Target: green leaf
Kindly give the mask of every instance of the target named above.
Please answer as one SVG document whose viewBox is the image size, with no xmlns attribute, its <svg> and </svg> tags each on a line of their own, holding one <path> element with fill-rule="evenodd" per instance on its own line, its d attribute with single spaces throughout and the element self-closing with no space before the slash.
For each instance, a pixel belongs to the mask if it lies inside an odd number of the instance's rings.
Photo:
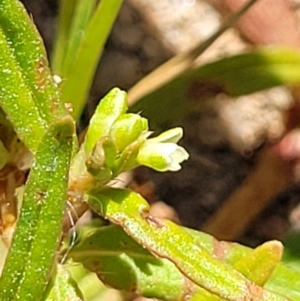
<svg viewBox="0 0 300 301">
<path fill-rule="evenodd" d="M 66 78 L 69 73 L 70 68 L 72 68 L 73 63 L 80 45 L 85 36 L 85 33 L 91 18 L 95 10 L 96 6 L 96 0 L 82 1 L 77 1 L 73 16 L 72 17 L 72 22 L 69 29 L 68 36 L 67 40 L 68 42 L 66 46 L 64 58 L 62 65 L 61 72 L 57 73 L 63 78 Z"/>
<path fill-rule="evenodd" d="M 54 281 L 53 281 L 51 290 L 50 291 L 45 300 L 48 301 L 66 301 L 64 300 L 73 301 L 83 301 L 83 299 L 78 296 L 78 288 L 77 288 L 75 283 L 70 276 L 69 272 L 62 266 L 58 265 Z"/>
<path fill-rule="evenodd" d="M 20 69 L 13 55 L 13 51 L 8 46 L 4 35 L 0 28 L 0 105 L 5 112 L 12 123 L 21 140 L 24 142 L 31 151 L 35 152 L 46 130 L 46 123 L 42 118 L 38 109 L 35 104 L 30 90 L 25 83 Z"/>
<path fill-rule="evenodd" d="M 244 257 L 234 264 L 234 267 L 240 272 L 248 279 L 261 286 L 263 286 L 268 280 L 274 271 L 280 261 L 282 256 L 283 248 L 282 244 L 278 241 L 271 241 L 263 244 L 254 249 L 252 253 Z"/>
<path fill-rule="evenodd" d="M 64 266 L 68 271 L 73 280 L 75 281 L 80 292 L 83 297 L 84 301 L 126 301 L 122 297 L 122 292 L 109 288 L 102 283 L 96 274 L 86 269 L 81 264 L 74 262 L 70 262 L 72 263 L 68 263 Z"/>
<path fill-rule="evenodd" d="M 50 73 L 44 47 L 41 39 L 29 16 L 18 0 L 1 0 L 0 3 L 0 76 L 0 105 L 5 112 L 12 123 L 19 137 L 33 153 L 36 151 L 37 147 L 45 132 L 48 125 L 52 122 L 59 116 L 65 115 L 63 107 L 59 99 L 59 95 L 57 87 Z"/>
<path fill-rule="evenodd" d="M 105 227 L 86 226 L 80 229 L 76 243 L 67 256 L 76 262 L 69 266 L 77 270 L 76 263 L 83 263 L 86 268 L 95 272 L 104 283 L 121 290 L 131 290 L 148 297 L 166 300 L 182 300 L 185 296 L 189 296 L 196 300 L 223 300 L 194 285 L 168 260 L 155 257 L 129 237 L 119 226 L 113 225 Z M 282 247 L 276 242 L 271 241 L 253 250 L 249 248 L 236 243 L 220 242 L 208 234 L 185 228 L 185 230 L 193 236 L 196 242 L 218 259 L 237 268 L 247 276 L 257 284 L 262 284 L 268 279 L 267 287 L 276 292 L 288 297 L 292 300 L 299 301 L 298 287 L 300 279 L 300 275 L 278 263 Z M 289 283 L 284 279 L 293 279 Z M 271 277 L 269 275 L 276 269 Z M 87 288 L 88 293 L 91 290 Z"/>
<path fill-rule="evenodd" d="M 118 226 L 113 225 L 99 228 L 86 227 L 81 230 L 77 242 L 68 255 L 73 261 L 82 263 L 88 269 L 96 273 L 99 278 L 105 283 L 110 286 L 121 290 L 132 291 L 145 296 L 167 300 L 180 300 L 190 292 L 189 281 L 181 274 L 173 263 L 166 259 L 160 259 L 156 258 L 132 239 Z"/>
<path fill-rule="evenodd" d="M 61 72 L 66 50 L 68 47 L 68 43 L 70 43 L 69 37 L 69 33 L 75 9 L 78 2 L 77 0 L 61 0 L 59 3 L 59 12 L 58 21 L 55 40 L 54 43 L 53 53 L 51 62 L 52 69 L 55 75 L 61 74 Z M 86 2 L 88 1 L 83 1 Z"/>
<path fill-rule="evenodd" d="M 59 74 L 60 77 L 65 78 L 70 68 L 73 64 L 74 58 L 77 54 L 80 44 L 85 36 L 85 32 L 89 24 L 91 18 L 96 7 L 96 0 L 85 1 L 67 0 L 62 0 L 59 4 L 59 17 L 54 49 L 53 51 L 52 68 L 55 74 Z"/>
<path fill-rule="evenodd" d="M 76 120 L 80 117 L 87 98 L 88 94 L 99 59 L 100 58 L 106 41 L 122 3 L 122 0 L 102 0 L 98 5 L 93 16 L 91 18 L 79 47 L 76 55 L 73 59 L 73 63 L 67 74 L 65 74 L 65 80 L 62 84 L 62 98 L 63 102 L 72 104 L 73 108 L 73 115 Z"/>
<path fill-rule="evenodd" d="M 203 106 L 203 100 L 208 98 L 202 93 L 210 93 L 209 97 L 221 93 L 226 93 L 233 96 L 245 95 L 276 86 L 292 84 L 299 84 L 300 80 L 300 56 L 299 51 L 292 49 L 270 47 L 256 50 L 250 52 L 227 57 L 198 67 L 188 71 L 155 91 L 147 95 L 134 104 L 131 110 L 135 112 L 143 111 L 143 115 L 151 120 L 151 124 L 160 125 L 164 125 L 179 119 L 189 112 L 199 109 Z"/>
<path fill-rule="evenodd" d="M 287 297 L 294 301 L 299 301 L 300 299 L 300 293 L 299 289 L 300 283 L 300 276 L 299 272 L 282 264 L 281 263 L 276 269 L 269 280 L 268 281 L 264 286 L 267 289 L 272 291 L 276 291 L 277 293 Z"/>
<path fill-rule="evenodd" d="M 251 255 L 252 250 L 248 247 L 235 243 L 226 242 L 222 241 L 218 242 L 215 238 L 205 233 L 185 228 L 191 236 L 192 235 L 197 242 L 198 243 L 215 257 L 222 261 L 226 262 L 231 265 L 234 265 L 241 260 Z M 292 268 L 288 267 L 284 264 L 279 264 L 275 269 L 271 276 L 263 287 L 269 290 L 277 293 L 287 297 L 294 301 L 300 301 L 300 293 L 299 289 L 300 283 L 300 273 Z"/>
<path fill-rule="evenodd" d="M 51 75 L 49 68 L 46 54 L 42 40 L 37 30 L 32 21 L 19 1 L 15 0 L 1 0 L 0 7 L 1 29 L 5 38 L 8 47 L 11 51 L 11 56 L 14 57 L 22 75 L 24 82 L 29 89 L 37 108 L 42 118 L 48 123 L 50 123 L 55 120 L 59 111 L 61 118 L 65 113 L 59 97 L 57 86 Z"/>
<path fill-rule="evenodd" d="M 35 301 L 39 300 L 47 285 L 56 257 L 56 252 L 60 239 L 63 218 L 67 196 L 68 174 L 72 149 L 74 128 L 73 120 L 69 115 L 52 125 L 46 133 L 39 146 L 26 186 L 22 208 L 10 250 L 8 255 L 0 282 L 1 300 L 6 301 L 18 300 Z"/>
<path fill-rule="evenodd" d="M 282 244 L 276 241 L 271 241 L 259 246 L 247 255 L 243 257 L 237 262 L 234 264 L 234 268 L 244 275 L 247 279 L 258 285 L 264 285 L 268 280 L 281 259 L 282 251 L 283 247 Z M 199 300 L 223 300 L 216 296 L 209 296 L 206 291 L 201 290 L 195 294 L 190 300 L 194 301 Z M 221 242 L 219 246 L 222 248 Z"/>
<path fill-rule="evenodd" d="M 142 246 L 146 248 L 153 254 L 159 257 L 167 259 L 174 263 L 181 272 L 192 281 L 201 287 L 214 294 L 228 300 L 247 299 L 256 300 L 287 300 L 287 299 L 268 292 L 248 281 L 239 273 L 210 255 L 206 250 L 196 243 L 192 236 L 179 226 L 168 221 L 155 218 L 149 215 L 149 206 L 145 200 L 137 194 L 124 189 L 118 189 L 108 188 L 99 192 L 94 191 L 90 193 L 89 203 L 95 211 L 112 222 L 121 225 L 128 234 Z"/>
</svg>

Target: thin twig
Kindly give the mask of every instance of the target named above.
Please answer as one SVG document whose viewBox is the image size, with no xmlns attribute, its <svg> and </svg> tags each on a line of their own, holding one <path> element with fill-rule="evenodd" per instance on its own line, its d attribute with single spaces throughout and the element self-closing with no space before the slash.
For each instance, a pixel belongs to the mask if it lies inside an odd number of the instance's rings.
<svg viewBox="0 0 300 301">
<path fill-rule="evenodd" d="M 231 27 L 248 11 L 251 6 L 255 4 L 259 0 L 249 0 L 239 11 L 234 14 L 226 21 L 223 24 L 212 36 L 205 41 L 200 43 L 190 50 L 184 53 L 178 54 L 156 69 L 147 76 L 137 83 L 134 87 L 130 89 L 128 93 L 129 105 L 133 105 L 139 99 L 171 81 L 173 79 L 193 67 L 196 58 L 201 54 L 211 45 L 216 41 L 218 37 L 222 35 L 225 31 Z"/>
</svg>

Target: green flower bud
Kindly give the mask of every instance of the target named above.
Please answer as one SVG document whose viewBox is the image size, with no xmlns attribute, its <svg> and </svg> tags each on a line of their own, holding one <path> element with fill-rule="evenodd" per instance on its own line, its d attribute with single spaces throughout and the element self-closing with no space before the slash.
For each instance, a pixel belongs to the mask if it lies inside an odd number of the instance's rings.
<svg viewBox="0 0 300 301">
<path fill-rule="evenodd" d="M 119 117 L 114 123 L 111 128 L 109 134 L 115 142 L 117 148 L 120 153 L 130 144 L 137 140 L 143 132 L 147 131 L 148 127 L 148 123 L 146 119 L 141 117 L 140 115 L 136 114 L 128 113 L 130 114 L 124 114 Z"/>
<path fill-rule="evenodd" d="M 137 160 L 136 159 L 138 155 L 140 148 L 141 143 L 138 139 L 137 141 L 135 141 L 125 148 L 121 155 L 116 162 L 114 173 L 114 177 L 121 173 L 132 169 L 138 166 Z"/>
<path fill-rule="evenodd" d="M 86 163 L 89 169 L 99 169 L 103 167 L 105 163 L 105 153 L 103 147 L 103 139 L 99 139 L 94 147 L 92 152 L 90 156 L 87 158 Z"/>
<path fill-rule="evenodd" d="M 88 153 L 92 150 L 98 139 L 104 136 L 108 135 L 111 127 L 117 118 L 128 110 L 127 103 L 127 97 L 126 92 L 122 91 L 118 88 L 114 88 L 102 99 L 90 121 L 89 128 L 87 132 L 84 144 L 86 153 Z"/>
<path fill-rule="evenodd" d="M 118 155 L 117 153 L 117 149 L 115 144 L 111 137 L 108 136 L 101 138 L 102 142 L 102 147 L 104 151 L 105 157 L 105 165 L 109 167 L 111 170 L 114 167 L 116 159 Z"/>
<path fill-rule="evenodd" d="M 107 167 L 103 167 L 99 169 L 93 169 L 93 168 L 89 166 L 89 161 L 86 162 L 88 172 L 92 175 L 93 179 L 93 185 L 91 186 L 97 187 L 95 186 L 103 185 L 107 183 L 112 179 L 113 175 L 112 171 Z"/>
<path fill-rule="evenodd" d="M 115 145 L 111 138 L 106 136 L 98 140 L 90 156 L 87 158 L 86 163 L 87 171 L 103 184 L 107 183 L 111 179 L 113 174 L 112 169 L 115 163 L 117 154 Z"/>
</svg>

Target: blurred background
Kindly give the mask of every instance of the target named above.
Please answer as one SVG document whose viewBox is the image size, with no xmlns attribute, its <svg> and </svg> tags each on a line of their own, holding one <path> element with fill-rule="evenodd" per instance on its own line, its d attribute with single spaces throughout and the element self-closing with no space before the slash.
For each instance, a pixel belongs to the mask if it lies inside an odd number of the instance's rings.
<svg viewBox="0 0 300 301">
<path fill-rule="evenodd" d="M 130 182 L 130 186 L 146 197 L 151 204 L 152 214 L 171 219 L 181 224 L 213 234 L 219 239 L 234 240 L 252 246 L 271 239 L 283 239 L 292 233 L 300 232 L 300 207 L 299 160 L 300 148 L 299 121 L 300 113 L 298 85 L 278 86 L 274 88 L 240 96 L 234 95 L 222 84 L 216 80 L 205 79 L 194 82 L 186 78 L 183 95 L 172 94 L 172 89 L 155 93 L 157 103 L 168 102 L 169 110 L 161 109 L 152 104 L 160 118 L 132 100 L 132 110 L 140 111 L 150 119 L 150 127 L 158 132 L 173 126 L 183 126 L 185 135 L 181 143 L 191 155 L 179 173 L 159 173 L 143 168 L 137 169 Z M 247 0 L 125 0 L 119 16 L 108 41 L 95 78 L 89 101 L 81 120 L 80 131 L 85 128 L 91 115 L 102 96 L 115 86 L 129 90 L 140 80 L 161 64 L 177 54 L 184 53 L 209 38 L 233 12 L 237 11 Z M 254 51 L 263 46 L 283 46 L 300 50 L 300 0 L 258 0 L 235 25 L 220 36 L 196 61 L 197 66 L 242 53 Z M 42 35 L 50 57 L 59 2 L 52 0 L 22 0 Z M 227 68 L 228 77 L 235 77 L 236 68 Z M 262 64 L 259 70 L 262 79 L 267 72 Z M 255 75 L 248 73 L 249 78 L 255 81 Z M 254 57 L 248 65 L 257 64 Z M 232 67 L 236 65 L 237 60 L 232 59 Z M 242 85 L 247 86 L 247 79 Z"/>
</svg>

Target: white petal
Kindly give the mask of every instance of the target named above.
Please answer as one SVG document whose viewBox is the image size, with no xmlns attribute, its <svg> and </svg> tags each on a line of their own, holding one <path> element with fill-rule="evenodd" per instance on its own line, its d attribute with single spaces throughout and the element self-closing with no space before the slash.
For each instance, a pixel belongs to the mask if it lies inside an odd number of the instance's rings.
<svg viewBox="0 0 300 301">
<path fill-rule="evenodd" d="M 162 142 L 163 143 L 176 143 L 182 138 L 183 134 L 183 129 L 179 127 L 177 127 L 164 132 L 159 135 L 159 136 L 149 139 L 149 142 L 156 143 Z"/>
</svg>

